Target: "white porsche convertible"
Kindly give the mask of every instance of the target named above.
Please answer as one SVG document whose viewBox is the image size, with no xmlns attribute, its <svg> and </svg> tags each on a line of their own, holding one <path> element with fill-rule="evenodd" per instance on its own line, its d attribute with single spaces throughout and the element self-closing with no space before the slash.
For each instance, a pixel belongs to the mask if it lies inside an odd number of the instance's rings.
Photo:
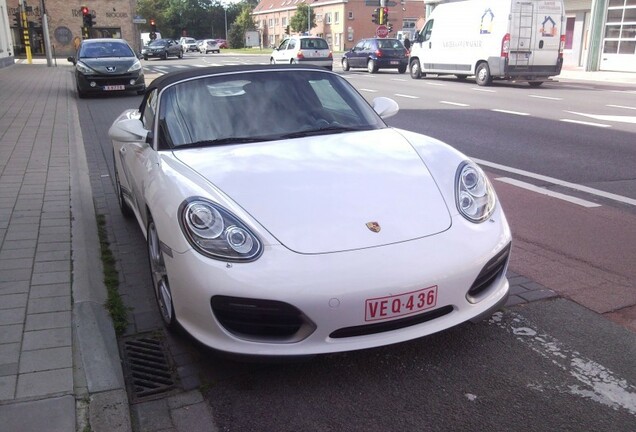
<svg viewBox="0 0 636 432">
<path fill-rule="evenodd" d="M 180 325 L 203 344 L 225 352 L 260 355 L 303 355 L 363 349 L 419 338 L 469 320 L 476 321 L 489 316 L 506 302 L 509 290 L 506 272 L 511 244 L 511 231 L 489 180 L 475 163 L 448 145 L 426 136 L 389 127 L 381 120 L 399 112 L 395 101 L 380 96 L 370 105 L 343 77 L 321 68 L 294 65 L 272 66 L 205 67 L 164 75 L 150 85 L 139 109 L 124 111 L 108 131 L 113 143 L 116 187 L 123 214 L 136 218 L 146 238 L 154 288 L 161 315 L 168 327 Z"/>
</svg>

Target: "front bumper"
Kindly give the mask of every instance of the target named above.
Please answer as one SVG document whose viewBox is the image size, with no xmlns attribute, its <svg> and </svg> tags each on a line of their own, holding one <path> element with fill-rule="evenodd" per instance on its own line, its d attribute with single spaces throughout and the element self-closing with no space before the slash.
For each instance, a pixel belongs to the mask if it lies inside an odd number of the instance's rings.
<svg viewBox="0 0 636 432">
<path fill-rule="evenodd" d="M 139 91 L 145 89 L 145 77 L 142 69 L 139 72 L 115 75 L 102 75 L 96 74 L 92 75 L 76 74 L 78 88 L 81 92 L 88 93 L 106 93 L 114 91 Z M 117 90 L 113 90 L 114 87 L 120 87 L 123 86 L 123 89 Z"/>
<path fill-rule="evenodd" d="M 259 260 L 249 263 L 228 263 L 208 259 L 191 250 L 181 254 L 173 252 L 166 260 L 176 315 L 181 325 L 200 342 L 218 350 L 247 355 L 301 355 L 348 351 L 392 344 L 425 336 L 490 314 L 504 303 L 509 293 L 509 285 L 505 276 L 508 255 L 488 280 L 488 285 L 472 297 L 467 292 L 494 257 L 510 247 L 511 235 L 503 214 L 499 210 L 493 218 L 498 222 L 473 225 L 456 215 L 452 228 L 438 235 L 393 245 L 347 252 L 316 255 L 296 254 L 279 245 L 267 246 Z M 432 286 L 437 287 L 437 302 L 435 308 L 414 315 L 375 322 L 365 321 L 365 300 L 404 293 Z M 247 313 L 263 318 L 263 329 L 252 330 L 245 326 L 246 322 L 233 307 L 248 308 Z M 272 333 L 265 326 L 288 326 L 281 334 Z"/>
<path fill-rule="evenodd" d="M 164 49 L 163 51 L 142 51 L 142 56 L 145 58 L 156 57 L 161 58 L 167 55 L 167 53 Z"/>
</svg>

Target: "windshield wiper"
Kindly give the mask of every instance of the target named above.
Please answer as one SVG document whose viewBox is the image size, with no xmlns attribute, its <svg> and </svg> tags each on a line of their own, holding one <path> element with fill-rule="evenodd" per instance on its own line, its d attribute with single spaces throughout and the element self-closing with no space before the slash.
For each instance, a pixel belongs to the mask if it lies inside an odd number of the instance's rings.
<svg viewBox="0 0 636 432">
<path fill-rule="evenodd" d="M 193 143 L 183 144 L 175 146 L 174 150 L 189 148 L 205 147 L 210 146 L 224 145 L 246 143 L 270 141 L 274 138 L 270 137 L 227 137 L 211 140 L 206 140 L 198 141 Z"/>
<path fill-rule="evenodd" d="M 369 127 L 349 127 L 338 125 L 330 125 L 332 126 L 319 127 L 319 128 L 300 131 L 282 135 L 281 138 L 297 138 L 316 135 L 329 134 L 349 132 L 356 131 L 369 130 Z"/>
</svg>

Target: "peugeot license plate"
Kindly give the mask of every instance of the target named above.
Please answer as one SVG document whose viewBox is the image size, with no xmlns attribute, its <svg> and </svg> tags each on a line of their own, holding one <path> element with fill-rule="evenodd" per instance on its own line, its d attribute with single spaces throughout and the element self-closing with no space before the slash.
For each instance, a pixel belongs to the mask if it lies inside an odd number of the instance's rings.
<svg viewBox="0 0 636 432">
<path fill-rule="evenodd" d="M 388 319 L 417 313 L 427 309 L 435 308 L 437 299 L 437 286 L 433 286 L 422 289 L 396 295 L 367 299 L 365 302 L 365 321 L 375 321 Z"/>
<path fill-rule="evenodd" d="M 108 85 L 103 87 L 103 89 L 106 91 L 121 90 L 125 90 L 125 86 L 123 85 Z"/>
</svg>

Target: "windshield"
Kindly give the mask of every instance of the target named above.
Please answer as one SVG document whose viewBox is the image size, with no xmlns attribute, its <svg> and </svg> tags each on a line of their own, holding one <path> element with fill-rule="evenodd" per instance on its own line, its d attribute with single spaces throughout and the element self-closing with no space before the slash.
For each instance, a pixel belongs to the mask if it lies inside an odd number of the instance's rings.
<svg viewBox="0 0 636 432">
<path fill-rule="evenodd" d="M 270 70 L 257 72 L 243 72 L 202 78 L 178 83 L 164 90 L 160 96 L 159 109 L 159 148 L 171 148 L 236 144 L 311 136 L 375 129 L 385 127 L 384 123 L 368 104 L 347 81 L 338 75 L 326 72 L 306 70 Z"/>
<path fill-rule="evenodd" d="M 167 45 L 168 42 L 165 40 L 155 40 L 148 45 L 151 46 L 163 46 Z"/>
<path fill-rule="evenodd" d="M 118 57 L 134 57 L 135 55 L 132 50 L 127 44 L 118 42 L 106 42 L 102 43 L 91 43 L 82 45 L 79 55 L 80 58 L 95 58 Z"/>
</svg>

